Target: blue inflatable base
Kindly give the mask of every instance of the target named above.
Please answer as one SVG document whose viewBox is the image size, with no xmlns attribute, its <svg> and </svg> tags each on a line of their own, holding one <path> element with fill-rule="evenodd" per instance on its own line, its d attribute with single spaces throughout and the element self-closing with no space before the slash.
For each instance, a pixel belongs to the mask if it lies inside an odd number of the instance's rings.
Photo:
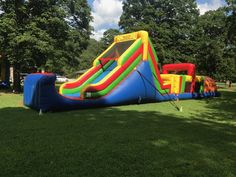
<svg viewBox="0 0 236 177">
<path fill-rule="evenodd" d="M 82 99 L 78 98 L 80 93 L 73 94 L 69 95 L 61 95 L 57 92 L 55 88 L 55 84 L 56 76 L 53 74 L 31 74 L 27 76 L 24 82 L 24 104 L 29 107 L 36 110 L 49 111 L 60 111 L 67 110 L 88 108 L 95 107 L 99 107 L 119 105 L 136 104 L 140 103 L 165 101 L 177 99 L 192 99 L 218 96 L 218 93 L 210 92 L 212 93 L 185 93 L 176 95 L 174 94 L 169 94 L 161 95 L 153 86 L 154 84 L 153 77 L 148 61 L 144 61 L 131 73 L 114 89 L 107 95 L 103 97 L 96 99 Z M 148 78 L 148 81 L 143 78 Z"/>
</svg>

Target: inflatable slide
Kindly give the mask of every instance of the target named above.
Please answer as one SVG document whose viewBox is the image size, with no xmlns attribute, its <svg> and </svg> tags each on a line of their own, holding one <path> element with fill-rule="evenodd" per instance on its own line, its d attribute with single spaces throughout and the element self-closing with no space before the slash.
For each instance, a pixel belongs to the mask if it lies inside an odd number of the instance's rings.
<svg viewBox="0 0 236 177">
<path fill-rule="evenodd" d="M 203 76 L 196 76 L 195 71 L 195 65 L 189 63 L 173 64 L 168 64 L 163 66 L 163 73 L 160 73 L 158 66 L 158 57 L 146 30 L 137 32 L 116 36 L 113 43 L 99 56 L 95 59 L 91 68 L 76 80 L 72 82 L 65 83 L 60 86 L 59 93 L 55 88 L 56 75 L 52 73 L 37 73 L 28 75 L 24 82 L 24 104 L 29 107 L 36 110 L 49 111 L 66 110 L 84 108 L 107 106 L 140 103 L 164 101 L 178 99 L 189 99 L 218 96 L 218 94 L 215 82 L 211 78 Z"/>
</svg>

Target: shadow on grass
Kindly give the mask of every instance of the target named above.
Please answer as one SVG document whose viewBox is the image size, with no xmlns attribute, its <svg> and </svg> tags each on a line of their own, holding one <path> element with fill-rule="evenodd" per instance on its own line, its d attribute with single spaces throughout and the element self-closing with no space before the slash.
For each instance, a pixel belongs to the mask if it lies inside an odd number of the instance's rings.
<svg viewBox="0 0 236 177">
<path fill-rule="evenodd" d="M 110 108 L 94 109 L 73 111 L 61 113 L 48 113 L 40 116 L 34 111 L 22 108 L 6 108 L 0 109 L 0 134 L 1 138 L 0 149 L 0 163 L 1 175 L 5 177 L 24 176 L 61 176 L 84 176 L 101 177 L 126 176 L 130 177 L 135 176 L 145 177 L 156 176 L 179 176 L 183 177 L 198 176 L 236 176 L 236 130 L 235 126 L 201 119 L 198 116 L 187 119 L 177 116 L 154 111 L 125 110 L 121 107 L 112 107 Z M 222 105 L 208 103 L 212 110 L 218 110 Z"/>
<path fill-rule="evenodd" d="M 220 123 L 227 123 L 234 124 L 236 127 L 236 92 L 235 92 L 231 90 L 222 90 L 221 93 L 221 97 L 217 98 L 203 99 L 202 102 L 204 102 L 206 106 L 206 111 L 205 109 L 202 113 L 201 110 L 200 110 L 194 114 L 194 117 L 200 117 L 200 119 L 204 119 L 210 121 L 217 121 Z"/>
</svg>

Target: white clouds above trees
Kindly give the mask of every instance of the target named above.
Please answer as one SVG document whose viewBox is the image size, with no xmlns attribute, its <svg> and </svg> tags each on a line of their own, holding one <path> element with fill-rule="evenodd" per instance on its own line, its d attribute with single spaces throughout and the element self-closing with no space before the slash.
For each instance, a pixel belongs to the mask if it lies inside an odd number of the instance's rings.
<svg viewBox="0 0 236 177">
<path fill-rule="evenodd" d="M 200 13 L 201 15 L 210 10 L 215 10 L 219 8 L 220 7 L 224 6 L 224 1 L 220 0 L 209 0 L 203 3 L 200 3 L 199 1 L 198 6 L 199 10 L 200 8 Z"/>
<path fill-rule="evenodd" d="M 94 0 L 92 4 L 92 15 L 94 19 L 92 23 L 91 24 L 94 28 L 95 31 L 92 37 L 98 40 L 102 37 L 103 32 L 110 28 L 118 28 L 118 22 L 120 17 L 122 13 L 122 0 Z"/>
<path fill-rule="evenodd" d="M 103 35 L 103 34 L 107 29 L 112 28 L 118 28 L 118 24 L 120 17 L 122 13 L 122 0 L 94 0 L 91 4 L 92 11 L 92 15 L 94 19 L 92 23 L 91 24 L 94 28 L 94 32 L 92 36 L 91 37 L 97 40 L 99 40 Z M 198 3 L 198 7 L 200 10 L 200 14 L 204 14 L 206 12 L 210 10 L 215 10 L 225 5 L 225 4 L 224 0 L 208 0 L 202 1 L 204 0 L 198 0 L 197 3 Z"/>
</svg>

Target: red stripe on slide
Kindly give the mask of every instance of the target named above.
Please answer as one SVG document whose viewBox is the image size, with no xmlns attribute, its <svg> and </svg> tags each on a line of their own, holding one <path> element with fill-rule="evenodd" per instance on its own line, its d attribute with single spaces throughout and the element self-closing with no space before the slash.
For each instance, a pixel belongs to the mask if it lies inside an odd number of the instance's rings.
<svg viewBox="0 0 236 177">
<path fill-rule="evenodd" d="M 148 48 L 151 58 L 152 61 L 155 69 L 158 80 L 160 83 L 162 89 L 170 89 L 171 87 L 171 85 L 163 85 L 163 82 L 160 76 L 160 74 L 158 66 L 153 53 L 152 50 L 151 46 L 149 45 L 148 44 Z"/>
<path fill-rule="evenodd" d="M 83 76 L 82 77 L 81 79 L 73 83 L 69 83 L 65 84 L 63 88 L 67 89 L 71 89 L 77 87 L 79 87 L 81 85 L 87 80 L 94 74 L 99 71 L 102 67 L 104 65 L 108 63 L 110 61 L 102 61 L 102 64 L 100 64 L 94 68 L 89 72 L 87 73 Z"/>
<path fill-rule="evenodd" d="M 117 71 L 102 84 L 94 86 L 90 86 L 84 91 L 87 92 L 96 92 L 104 89 L 109 86 L 112 82 L 120 76 L 120 74 L 126 70 L 135 60 L 142 52 L 143 48 L 143 45 L 141 45 L 141 47 L 136 51 L 134 53 Z"/>
</svg>

